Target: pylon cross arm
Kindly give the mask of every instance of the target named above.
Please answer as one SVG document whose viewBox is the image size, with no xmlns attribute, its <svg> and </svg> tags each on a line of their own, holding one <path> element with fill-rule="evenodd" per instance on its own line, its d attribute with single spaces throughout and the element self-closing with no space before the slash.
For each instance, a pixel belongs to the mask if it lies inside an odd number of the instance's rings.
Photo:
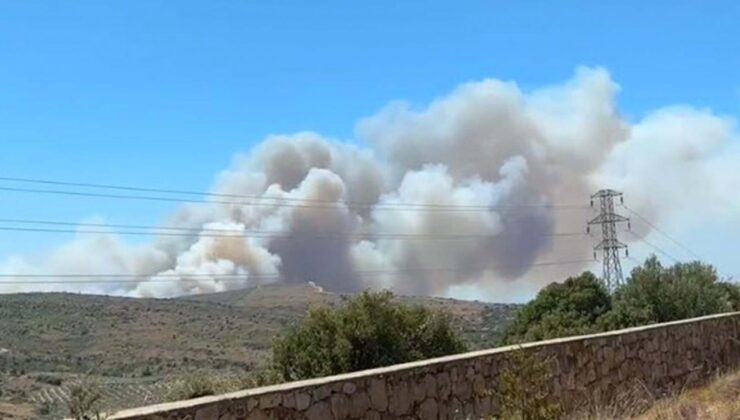
<svg viewBox="0 0 740 420">
<path fill-rule="evenodd" d="M 587 223 L 590 225 L 610 223 L 629 222 L 630 220 L 629 218 L 613 213 L 603 214 L 596 217 Z"/>
<path fill-rule="evenodd" d="M 619 249 L 628 248 L 627 244 L 621 242 L 615 239 L 611 239 L 607 240 L 603 240 L 594 247 L 595 250 L 610 249 Z"/>
<path fill-rule="evenodd" d="M 598 191 L 598 192 L 591 195 L 591 198 L 614 197 L 620 196 L 623 194 L 621 193 L 611 189 L 605 189 Z"/>
</svg>

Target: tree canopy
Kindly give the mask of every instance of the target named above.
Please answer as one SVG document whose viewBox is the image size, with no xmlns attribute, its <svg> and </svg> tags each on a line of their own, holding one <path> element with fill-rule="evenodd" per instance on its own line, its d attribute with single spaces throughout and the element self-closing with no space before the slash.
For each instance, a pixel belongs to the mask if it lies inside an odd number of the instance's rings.
<svg viewBox="0 0 740 420">
<path fill-rule="evenodd" d="M 506 332 L 504 340 L 509 343 L 525 342 L 674 320 L 740 309 L 740 288 L 738 284 L 720 280 L 713 266 L 701 262 L 681 263 L 664 268 L 654 255 L 632 271 L 625 284 L 610 294 L 594 274 L 587 272 L 543 288 L 533 300 L 523 306 Z M 453 326 L 450 314 L 431 310 L 422 306 L 411 306 L 397 302 L 390 292 L 364 292 L 337 309 L 325 306 L 312 308 L 304 322 L 276 339 L 273 348 L 271 370 L 278 380 L 296 380 L 361 370 L 462 352 L 466 346 Z"/>
<path fill-rule="evenodd" d="M 579 276 L 566 279 L 564 283 L 552 283 L 541 290 L 535 299 L 526 304 L 518 313 L 514 321 L 506 331 L 506 341 L 510 343 L 529 341 L 536 341 L 551 338 L 590 333 L 596 329 L 596 320 L 611 309 L 611 300 L 607 291 L 596 276 L 588 271 Z"/>
<path fill-rule="evenodd" d="M 710 265 L 699 262 L 677 263 L 669 267 L 663 267 L 656 257 L 652 255 L 644 264 L 633 269 L 629 278 L 625 285 L 615 291 L 613 298 L 613 310 L 601 320 L 604 329 L 620 328 L 689 318 L 717 313 L 733 311 L 733 295 L 740 293 L 738 286 L 731 283 L 720 281 L 714 268 Z"/>
<path fill-rule="evenodd" d="M 329 375 L 372 368 L 462 352 L 467 348 L 451 324 L 451 318 L 447 313 L 431 310 L 421 306 L 405 305 L 395 301 L 391 292 L 365 292 L 353 298 L 345 305 L 336 309 L 324 306 L 311 309 L 306 320 L 276 340 L 273 347 L 272 361 L 273 369 L 282 380 L 295 380 Z"/>
<path fill-rule="evenodd" d="M 606 291 L 596 277 L 589 272 L 568 279 L 562 283 L 553 283 L 541 290 L 537 297 L 523 307 L 507 331 L 505 340 L 510 343 L 539 340 L 676 320 L 736 310 L 740 310 L 740 285 L 719 279 L 713 266 L 699 262 L 678 263 L 666 268 L 653 255 L 641 265 L 634 268 L 625 283 L 611 294 Z"/>
</svg>

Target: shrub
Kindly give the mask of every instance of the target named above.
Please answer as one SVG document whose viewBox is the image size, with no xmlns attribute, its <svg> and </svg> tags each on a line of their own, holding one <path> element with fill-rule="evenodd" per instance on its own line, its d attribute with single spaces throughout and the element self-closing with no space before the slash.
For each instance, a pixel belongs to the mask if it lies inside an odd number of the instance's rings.
<svg viewBox="0 0 740 420">
<path fill-rule="evenodd" d="M 549 391 L 552 380 L 551 358 L 541 358 L 533 351 L 520 348 L 507 354 L 506 359 L 506 368 L 499 374 L 500 386 L 495 394 L 502 409 L 502 418 L 516 420 L 541 420 L 560 419 L 563 413 L 560 405 L 555 396 Z"/>
<path fill-rule="evenodd" d="M 451 318 L 447 313 L 430 310 L 421 306 L 410 306 L 396 302 L 390 292 L 364 292 L 337 309 L 324 306 L 312 308 L 307 318 L 300 326 L 293 328 L 274 342 L 272 357 L 272 366 L 276 374 L 283 380 L 296 380 L 367 369 L 461 352 L 467 348 L 451 325 Z"/>
<path fill-rule="evenodd" d="M 602 329 L 615 329 L 647 324 L 665 322 L 730 311 L 733 311 L 733 294 L 735 290 L 732 284 L 720 282 L 715 269 L 710 265 L 699 262 L 679 263 L 665 269 L 654 255 L 642 265 L 632 270 L 629 280 L 615 292 L 613 299 L 613 311 L 601 320 Z"/>
<path fill-rule="evenodd" d="M 207 396 L 216 394 L 220 391 L 218 381 L 211 376 L 205 373 L 192 373 L 175 381 L 172 385 L 167 394 L 167 399 L 171 401 L 185 400 Z"/>
<path fill-rule="evenodd" d="M 38 407 L 37 411 L 39 415 L 45 416 L 50 415 L 52 411 L 52 405 L 53 404 L 48 401 L 43 401 Z"/>
<path fill-rule="evenodd" d="M 55 375 L 45 374 L 40 374 L 35 377 L 37 381 L 50 385 L 56 386 L 60 386 L 63 382 L 62 378 L 59 377 Z"/>
<path fill-rule="evenodd" d="M 167 400 L 172 401 L 185 400 L 225 393 L 266 385 L 272 383 L 271 378 L 267 373 L 260 372 L 247 376 L 219 376 L 207 371 L 205 372 L 194 372 L 184 376 L 173 382 L 166 396 Z"/>
<path fill-rule="evenodd" d="M 723 289 L 727 295 L 731 306 L 733 311 L 740 311 L 740 284 L 736 283 L 733 283 L 729 281 L 723 281 L 718 283 L 718 287 Z"/>
<path fill-rule="evenodd" d="M 103 420 L 104 416 L 101 411 L 102 393 L 101 389 L 98 383 L 86 377 L 79 383 L 71 387 L 69 391 L 69 400 L 67 404 L 70 416 L 76 420 Z"/>
<path fill-rule="evenodd" d="M 671 321 L 736 310 L 740 310 L 740 285 L 726 281 L 720 281 L 713 266 L 699 262 L 678 263 L 666 268 L 653 255 L 641 265 L 633 269 L 627 282 L 610 295 L 593 273 L 586 272 L 577 277 L 569 278 L 564 283 L 552 283 L 541 290 L 535 298 L 520 309 L 515 319 L 505 332 L 505 343 L 515 343 L 590 333 L 613 329 Z"/>
<path fill-rule="evenodd" d="M 568 278 L 564 283 L 552 283 L 541 290 L 535 298 L 519 310 L 515 319 L 505 332 L 505 342 L 510 343 L 516 343 L 530 341 L 535 341 L 564 336 L 584 334 L 593 332 L 597 329 L 596 320 L 611 309 L 611 299 L 607 291 L 596 276 L 588 271 L 579 276 Z"/>
</svg>

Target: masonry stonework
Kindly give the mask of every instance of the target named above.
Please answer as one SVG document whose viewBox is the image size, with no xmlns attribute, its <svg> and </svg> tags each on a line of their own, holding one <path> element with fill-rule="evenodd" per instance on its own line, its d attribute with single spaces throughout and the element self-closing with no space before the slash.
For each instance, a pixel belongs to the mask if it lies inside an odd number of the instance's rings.
<svg viewBox="0 0 740 420">
<path fill-rule="evenodd" d="M 376 420 L 399 419 L 443 420 L 452 419 L 476 419 L 498 414 L 499 408 L 495 397 L 499 373 L 506 369 L 507 355 L 521 347 L 551 361 L 553 375 L 549 391 L 555 395 L 566 410 L 574 410 L 585 401 L 602 400 L 639 384 L 655 395 L 670 394 L 708 381 L 718 372 L 726 371 L 740 366 L 740 313 L 731 313 L 584 336 L 567 338 L 474 352 L 330 377 L 290 383 L 186 401 L 164 404 L 119 412 L 110 419 L 120 420 L 207 420 L 260 420 L 275 419 L 298 420 L 361 419 Z"/>
</svg>

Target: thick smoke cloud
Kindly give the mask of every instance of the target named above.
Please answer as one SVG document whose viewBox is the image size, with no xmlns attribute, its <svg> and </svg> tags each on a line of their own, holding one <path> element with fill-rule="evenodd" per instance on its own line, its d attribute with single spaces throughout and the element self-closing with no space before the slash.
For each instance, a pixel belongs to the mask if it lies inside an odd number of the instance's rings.
<svg viewBox="0 0 740 420">
<path fill-rule="evenodd" d="M 330 291 L 354 291 L 366 288 L 390 288 L 400 293 L 444 295 L 461 286 L 474 285 L 498 293 L 506 286 L 539 285 L 586 268 L 589 264 L 539 267 L 537 262 L 590 258 L 592 242 L 587 236 L 554 240 L 553 232 L 580 232 L 591 214 L 589 209 L 561 209 L 557 205 L 587 204 L 589 194 L 605 186 L 624 191 L 634 209 L 658 221 L 682 217 L 670 208 L 707 210 L 691 203 L 714 203 L 716 215 L 737 224 L 740 204 L 732 188 L 740 184 L 740 151 L 735 121 L 687 106 L 658 109 L 633 124 L 618 114 L 616 99 L 619 88 L 604 68 L 582 68 L 567 82 L 526 93 L 514 83 L 491 80 L 467 83 L 421 109 L 396 102 L 357 124 L 355 144 L 329 139 L 315 133 L 270 136 L 248 153 L 237 157 L 231 167 L 216 177 L 213 203 L 181 207 L 165 224 L 201 229 L 201 235 L 156 238 L 150 245 L 130 246 L 115 235 L 81 236 L 40 258 L 13 256 L 0 265 L 0 273 L 109 273 L 141 276 L 142 281 L 98 284 L 3 285 L 0 291 L 65 290 L 144 296 L 169 296 L 220 291 L 273 282 L 314 282 Z M 436 206 L 487 207 L 489 211 L 428 211 Z M 430 240 L 430 235 L 472 235 L 463 239 Z M 244 238 L 212 236 L 217 231 L 244 232 Z M 701 200 L 680 198 L 687 188 L 697 191 Z M 426 211 L 400 206 L 409 203 L 424 204 Z M 388 233 L 409 235 L 406 240 L 388 237 Z M 275 237 L 254 232 L 282 232 Z M 659 172 L 658 184 L 649 182 Z"/>
</svg>

